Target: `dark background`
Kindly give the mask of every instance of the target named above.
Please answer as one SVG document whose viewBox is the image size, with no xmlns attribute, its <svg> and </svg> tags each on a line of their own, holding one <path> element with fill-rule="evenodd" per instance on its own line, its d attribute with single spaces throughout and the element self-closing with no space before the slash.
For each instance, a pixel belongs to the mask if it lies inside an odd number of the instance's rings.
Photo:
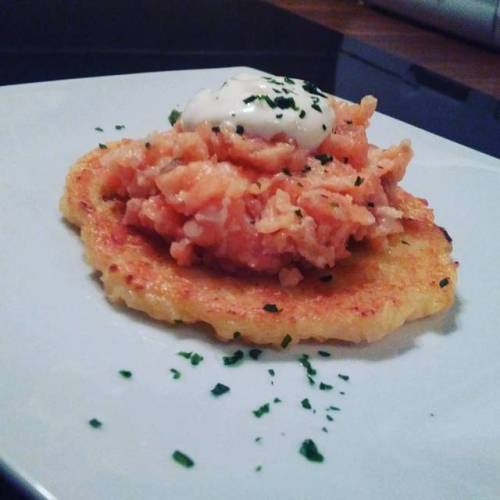
<svg viewBox="0 0 500 500">
<path fill-rule="evenodd" d="M 358 100 L 365 94 L 372 93 L 378 97 L 380 111 L 492 155 L 500 157 L 500 102 L 493 97 L 450 80 L 401 58 L 395 57 L 364 43 L 263 2 L 242 0 L 143 0 L 139 2 L 112 0 L 50 0 L 0 0 L 0 85 L 126 73 L 229 66 L 250 66 L 277 74 L 295 76 L 313 81 L 325 90 L 352 100 Z M 16 497 L 5 474 L 3 482 L 0 467 L 0 498 L 24 498 L 21 493 Z"/>
</svg>

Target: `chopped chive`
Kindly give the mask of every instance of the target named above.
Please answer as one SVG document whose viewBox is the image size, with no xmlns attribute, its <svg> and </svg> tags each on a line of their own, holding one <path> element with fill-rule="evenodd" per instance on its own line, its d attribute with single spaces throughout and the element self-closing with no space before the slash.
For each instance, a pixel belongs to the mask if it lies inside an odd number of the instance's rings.
<svg viewBox="0 0 500 500">
<path fill-rule="evenodd" d="M 258 436 L 260 437 L 257 437 L 253 440 L 258 443 L 259 442 L 261 442 L 262 438 L 263 437 Z"/>
<path fill-rule="evenodd" d="M 290 78 L 286 76 L 284 78 L 284 82 L 290 84 L 294 84 L 295 82 Z"/>
<path fill-rule="evenodd" d="M 333 158 L 332 156 L 325 154 L 319 154 L 315 156 L 316 159 L 320 161 L 321 165 L 324 165 L 328 163 L 332 162 Z"/>
<path fill-rule="evenodd" d="M 327 410 L 328 412 L 329 410 L 336 411 L 340 411 L 342 410 L 338 407 L 332 405 L 328 407 Z"/>
<path fill-rule="evenodd" d="M 312 407 L 308 398 L 306 398 L 301 401 L 301 404 L 303 408 L 308 410 L 312 409 Z"/>
<path fill-rule="evenodd" d="M 332 281 L 333 277 L 331 274 L 326 274 L 328 275 L 324 275 L 319 278 L 320 281 L 325 283 L 330 282 Z"/>
<path fill-rule="evenodd" d="M 236 339 L 241 337 L 241 333 L 239 331 L 235 331 L 233 334 L 233 339 Z"/>
<path fill-rule="evenodd" d="M 257 95 L 252 95 L 248 97 L 244 99 L 243 98 L 243 103 L 247 104 L 252 102 L 259 98 L 258 97 Z"/>
<path fill-rule="evenodd" d="M 323 462 L 325 457 L 319 452 L 317 447 L 314 442 L 310 439 L 305 439 L 302 444 L 299 451 L 301 455 L 302 455 L 308 460 L 314 462 Z"/>
<path fill-rule="evenodd" d="M 322 124 L 322 128 L 325 132 L 327 130 L 327 126 L 324 124 Z"/>
<path fill-rule="evenodd" d="M 318 353 L 320 356 L 325 357 L 330 357 L 331 355 L 332 354 L 326 351 L 320 350 L 319 349 Z"/>
<path fill-rule="evenodd" d="M 180 118 L 181 114 L 178 110 L 173 109 L 170 113 L 168 119 L 172 127 L 173 126 L 174 126 L 178 119 Z"/>
<path fill-rule="evenodd" d="M 297 217 L 302 218 L 303 218 L 303 214 L 301 210 L 299 209 L 297 209 L 293 212 L 295 213 Z"/>
<path fill-rule="evenodd" d="M 334 420 L 332 416 L 331 418 L 331 415 L 327 414 L 326 417 L 328 421 L 332 421 Z"/>
<path fill-rule="evenodd" d="M 315 103 L 311 105 L 312 106 L 310 107 L 318 112 L 322 113 L 322 110 L 320 106 L 316 103 Z"/>
<path fill-rule="evenodd" d="M 92 428 L 96 429 L 101 428 L 103 424 L 102 423 L 101 421 L 95 418 L 92 418 L 92 419 L 88 421 L 88 423 Z"/>
<path fill-rule="evenodd" d="M 361 185 L 362 183 L 363 185 L 364 180 L 365 179 L 359 176 L 357 176 L 355 181 L 354 184 L 356 187 Z"/>
<path fill-rule="evenodd" d="M 307 92 L 314 95 L 326 98 L 326 95 L 321 92 L 320 91 L 317 86 L 311 83 L 306 81 L 302 87 Z"/>
<path fill-rule="evenodd" d="M 244 354 L 242 350 L 237 350 L 230 356 L 224 356 L 223 359 L 224 365 L 227 366 L 235 365 L 236 364 L 244 358 Z"/>
<path fill-rule="evenodd" d="M 275 370 L 273 369 L 268 369 L 268 373 L 272 376 L 274 377 L 275 375 Z"/>
<path fill-rule="evenodd" d="M 326 391 L 327 390 L 332 390 L 334 386 L 321 382 L 318 389 Z"/>
<path fill-rule="evenodd" d="M 288 176 L 291 176 L 290 170 L 287 168 L 283 168 L 282 171 L 282 173 Z"/>
<path fill-rule="evenodd" d="M 120 370 L 119 373 L 123 378 L 130 379 L 132 376 L 132 372 L 128 370 Z"/>
<path fill-rule="evenodd" d="M 105 131 L 100 127 L 95 127 L 95 131 L 101 132 Z"/>
<path fill-rule="evenodd" d="M 338 377 L 343 380 L 345 381 L 349 381 L 350 377 L 348 375 L 338 374 Z"/>
<path fill-rule="evenodd" d="M 170 371 L 172 373 L 173 377 L 173 379 L 177 380 L 178 379 L 181 377 L 181 372 L 174 368 L 171 368 Z"/>
<path fill-rule="evenodd" d="M 261 418 L 263 415 L 270 412 L 270 408 L 269 403 L 266 403 L 258 408 L 258 409 L 253 411 L 253 413 L 257 418 Z"/>
<path fill-rule="evenodd" d="M 251 349 L 248 354 L 249 354 L 250 357 L 255 360 L 258 360 L 263 351 L 259 349 L 255 348 L 253 349 Z"/>
<path fill-rule="evenodd" d="M 279 96 L 274 99 L 274 104 L 281 109 L 287 109 L 291 108 L 295 110 L 297 110 L 296 104 L 294 98 L 290 97 Z"/>
<path fill-rule="evenodd" d="M 98 145 L 100 149 L 106 149 L 109 147 L 106 144 L 100 143 Z"/>
<path fill-rule="evenodd" d="M 236 128 L 236 132 L 238 135 L 242 135 L 244 132 L 244 127 L 241 125 L 237 125 Z"/>
<path fill-rule="evenodd" d="M 191 458 L 182 452 L 178 450 L 177 450 L 172 454 L 172 458 L 179 464 L 187 468 L 189 468 L 193 467 L 195 463 L 194 462 Z"/>
<path fill-rule="evenodd" d="M 441 288 L 443 288 L 449 284 L 449 278 L 445 278 L 443 279 L 439 282 L 440 289 Z"/>
<path fill-rule="evenodd" d="M 230 388 L 227 386 L 221 383 L 217 383 L 211 390 L 211 393 L 215 396 L 217 397 L 226 393 L 230 391 Z"/>
<path fill-rule="evenodd" d="M 281 344 L 281 346 L 283 349 L 287 348 L 291 341 L 292 341 L 292 337 L 288 334 L 282 339 Z"/>
<path fill-rule="evenodd" d="M 276 397 L 275 397 L 273 401 L 275 404 L 283 402 L 282 401 L 280 398 Z"/>
<path fill-rule="evenodd" d="M 256 472 L 260 472 L 262 469 L 262 465 L 257 465 L 259 466 L 256 466 L 255 470 Z"/>
<path fill-rule="evenodd" d="M 263 310 L 267 312 L 274 313 L 279 313 L 280 311 L 276 305 L 277 304 L 266 304 L 263 306 Z"/>
<path fill-rule="evenodd" d="M 326 427 L 322 427 L 322 431 L 326 433 L 328 433 L 328 429 Z"/>
<path fill-rule="evenodd" d="M 125 128 L 125 125 L 115 125 L 115 129 L 117 130 L 121 130 Z"/>
<path fill-rule="evenodd" d="M 302 119 L 306 116 L 306 112 L 305 110 L 301 110 L 299 114 L 299 118 Z"/>
<path fill-rule="evenodd" d="M 308 380 L 310 385 L 315 385 L 315 382 L 313 378 L 309 375 L 307 377 Z"/>
<path fill-rule="evenodd" d="M 177 353 L 178 355 L 185 358 L 186 359 L 190 359 L 192 355 L 192 352 L 186 352 L 182 351 Z"/>
<path fill-rule="evenodd" d="M 281 113 L 274 116 L 278 119 L 281 119 L 283 116 L 283 114 Z"/>
<path fill-rule="evenodd" d="M 202 362 L 204 358 L 200 354 L 196 353 L 193 353 L 191 357 L 191 363 L 193 366 L 197 366 L 200 362 Z"/>
<path fill-rule="evenodd" d="M 299 358 L 299 362 L 305 367 L 308 375 L 312 376 L 316 375 L 316 371 L 312 366 L 309 360 L 309 356 L 306 354 L 302 354 Z"/>
</svg>

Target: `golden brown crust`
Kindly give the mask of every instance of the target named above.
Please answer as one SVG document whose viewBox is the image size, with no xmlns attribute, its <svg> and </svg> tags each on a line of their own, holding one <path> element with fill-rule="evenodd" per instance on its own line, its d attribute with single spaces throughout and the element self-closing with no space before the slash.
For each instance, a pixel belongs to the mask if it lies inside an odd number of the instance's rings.
<svg viewBox="0 0 500 500">
<path fill-rule="evenodd" d="M 449 308 L 453 304 L 456 281 L 456 267 L 450 257 L 451 245 L 437 226 L 430 222 L 405 221 L 405 233 L 389 237 L 389 247 L 382 251 L 360 246 L 353 251 L 352 257 L 339 262 L 333 270 L 333 279 L 329 282 L 319 281 L 325 272 L 313 272 L 294 288 L 282 288 L 276 278 L 258 276 L 244 277 L 231 276 L 200 267 L 182 268 L 168 256 L 166 249 L 145 235 L 129 230 L 119 223 L 124 205 L 119 201 L 102 199 L 99 174 L 101 150 L 94 150 L 79 160 L 68 174 L 66 190 L 61 201 L 61 209 L 66 219 L 80 228 L 89 264 L 100 272 L 107 296 L 114 302 L 124 302 L 129 307 L 145 312 L 152 317 L 172 323 L 181 320 L 186 323 L 205 322 L 213 326 L 217 339 L 231 340 L 235 331 L 240 331 L 242 339 L 253 343 L 279 345 L 286 334 L 295 342 L 311 339 L 322 342 L 333 338 L 353 342 L 374 341 L 397 329 L 405 322 L 430 315 Z M 411 211 L 415 211 L 423 201 L 406 194 L 397 198 L 404 213 L 404 203 L 411 203 Z M 275 304 L 281 312 L 268 312 L 263 309 L 265 304 Z M 442 286 L 444 277 L 448 279 L 447 286 Z M 112 148 L 124 142 L 107 145 Z"/>
</svg>

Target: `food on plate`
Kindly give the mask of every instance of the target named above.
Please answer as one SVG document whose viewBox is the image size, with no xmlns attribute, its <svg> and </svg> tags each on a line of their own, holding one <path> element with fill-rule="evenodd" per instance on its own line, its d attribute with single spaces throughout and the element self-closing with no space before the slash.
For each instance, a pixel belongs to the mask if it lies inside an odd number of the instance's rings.
<svg viewBox="0 0 500 500">
<path fill-rule="evenodd" d="M 426 201 L 408 193 L 398 185 L 413 154 L 408 140 L 384 150 L 368 143 L 366 130 L 377 103 L 370 95 L 353 105 L 328 95 L 309 82 L 293 78 L 243 74 L 227 80 L 219 89 L 202 91 L 189 102 L 182 113 L 171 113 L 172 129 L 153 133 L 144 139 L 102 144 L 79 160 L 70 171 L 60 207 L 66 219 L 80 228 L 88 262 L 99 271 L 108 297 L 163 321 L 188 323 L 201 322 L 211 324 L 219 340 L 240 339 L 258 344 L 281 345 L 308 339 L 320 341 L 335 339 L 357 342 L 377 340 L 406 322 L 448 309 L 453 304 L 457 265 L 451 260 L 451 238 L 435 224 L 433 214 Z"/>
</svg>

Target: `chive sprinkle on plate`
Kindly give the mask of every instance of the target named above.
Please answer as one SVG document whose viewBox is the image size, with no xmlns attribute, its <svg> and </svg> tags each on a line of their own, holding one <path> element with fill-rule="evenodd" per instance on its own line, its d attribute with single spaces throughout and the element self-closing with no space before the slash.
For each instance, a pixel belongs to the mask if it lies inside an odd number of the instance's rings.
<svg viewBox="0 0 500 500">
<path fill-rule="evenodd" d="M 179 464 L 187 468 L 192 468 L 195 464 L 195 462 L 188 456 L 184 453 L 176 449 L 172 455 L 172 458 Z"/>
</svg>

